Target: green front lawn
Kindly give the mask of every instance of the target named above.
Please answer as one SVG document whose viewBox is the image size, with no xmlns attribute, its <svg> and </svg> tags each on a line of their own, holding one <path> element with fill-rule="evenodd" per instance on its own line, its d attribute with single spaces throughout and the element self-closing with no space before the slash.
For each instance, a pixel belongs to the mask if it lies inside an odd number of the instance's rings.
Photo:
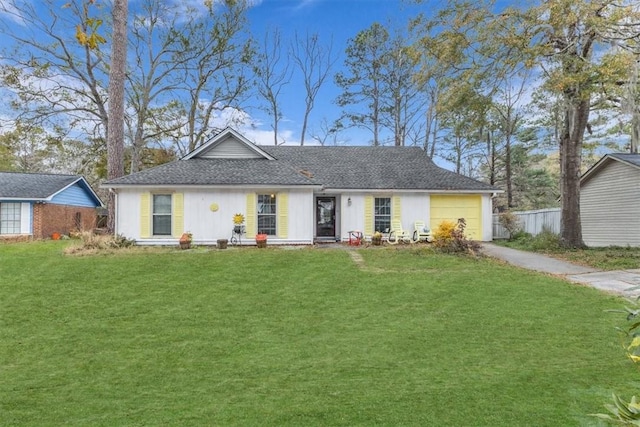
<svg viewBox="0 0 640 427">
<path fill-rule="evenodd" d="M 588 413 L 604 412 L 612 391 L 627 396 L 637 391 L 636 369 L 625 357 L 613 327 L 624 323 L 620 316 L 604 310 L 623 307 L 622 301 L 594 290 L 482 259 L 476 260 L 434 254 L 427 251 L 390 248 L 357 250 L 363 261 L 358 265 L 344 249 L 232 249 L 224 251 L 133 250 L 113 255 L 63 256 L 64 241 L 26 244 L 0 245 L 0 425 L 40 426 L 53 425 L 205 425 L 330 426 L 334 425 L 497 426 L 542 426 L 599 425 Z"/>
</svg>

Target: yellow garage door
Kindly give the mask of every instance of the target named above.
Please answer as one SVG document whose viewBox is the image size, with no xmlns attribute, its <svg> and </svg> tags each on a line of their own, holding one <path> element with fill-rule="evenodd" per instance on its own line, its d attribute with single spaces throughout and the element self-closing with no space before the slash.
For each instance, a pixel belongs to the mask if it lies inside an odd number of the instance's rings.
<svg viewBox="0 0 640 427">
<path fill-rule="evenodd" d="M 460 218 L 465 218 L 467 226 L 465 235 L 473 240 L 482 240 L 482 204 L 480 195 L 432 195 L 430 199 L 430 223 L 431 229 L 436 229 L 439 224 L 445 220 L 456 222 Z"/>
</svg>

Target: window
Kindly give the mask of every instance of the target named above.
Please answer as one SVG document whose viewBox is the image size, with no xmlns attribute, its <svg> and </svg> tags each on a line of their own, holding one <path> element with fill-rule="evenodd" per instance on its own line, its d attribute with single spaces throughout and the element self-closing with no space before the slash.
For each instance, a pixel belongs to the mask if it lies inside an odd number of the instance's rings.
<svg viewBox="0 0 640 427">
<path fill-rule="evenodd" d="M 152 214 L 153 218 L 153 235 L 158 235 L 162 236 L 167 235 L 171 235 L 172 224 L 171 223 L 172 213 L 171 209 L 172 203 L 172 196 L 165 194 L 157 194 L 153 196 L 153 210 Z"/>
<path fill-rule="evenodd" d="M 275 194 L 269 194 L 265 195 L 258 195 L 257 200 L 257 221 L 258 225 L 257 229 L 258 233 L 263 233 L 269 235 L 276 235 L 276 198 Z"/>
<path fill-rule="evenodd" d="M 20 234 L 21 228 L 21 203 L 2 203 L 0 206 L 0 234 Z"/>
<path fill-rule="evenodd" d="M 374 227 L 375 231 L 383 232 L 387 231 L 390 227 L 391 215 L 391 199 L 387 197 L 388 198 L 375 198 L 374 203 Z"/>
</svg>

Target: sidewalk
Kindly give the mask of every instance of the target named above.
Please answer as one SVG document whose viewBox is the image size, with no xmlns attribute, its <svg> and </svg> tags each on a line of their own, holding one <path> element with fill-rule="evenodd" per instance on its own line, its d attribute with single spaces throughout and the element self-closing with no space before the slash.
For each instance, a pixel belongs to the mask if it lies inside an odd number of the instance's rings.
<svg viewBox="0 0 640 427">
<path fill-rule="evenodd" d="M 543 255 L 504 247 L 484 242 L 482 252 L 488 256 L 499 259 L 516 266 L 549 274 L 561 276 L 572 282 L 587 285 L 606 292 L 628 297 L 640 296 L 640 288 L 634 289 L 640 285 L 640 269 L 612 271 L 603 271 L 593 268 L 580 266 Z"/>
</svg>

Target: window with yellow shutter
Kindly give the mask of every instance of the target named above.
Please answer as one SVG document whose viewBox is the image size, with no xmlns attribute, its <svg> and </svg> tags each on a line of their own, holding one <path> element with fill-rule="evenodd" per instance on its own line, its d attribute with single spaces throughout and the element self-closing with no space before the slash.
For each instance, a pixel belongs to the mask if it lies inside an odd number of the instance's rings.
<svg viewBox="0 0 640 427">
<path fill-rule="evenodd" d="M 387 197 L 376 197 L 374 200 L 374 230 L 380 232 L 385 232 L 390 229 L 391 217 L 391 198 Z"/>
<path fill-rule="evenodd" d="M 152 213 L 152 234 L 159 236 L 171 235 L 172 227 L 172 198 L 171 194 L 153 194 Z"/>
<path fill-rule="evenodd" d="M 257 221 L 258 225 L 257 229 L 258 233 L 276 236 L 277 232 L 277 219 L 276 196 L 275 194 L 258 194 L 257 199 Z"/>
</svg>

